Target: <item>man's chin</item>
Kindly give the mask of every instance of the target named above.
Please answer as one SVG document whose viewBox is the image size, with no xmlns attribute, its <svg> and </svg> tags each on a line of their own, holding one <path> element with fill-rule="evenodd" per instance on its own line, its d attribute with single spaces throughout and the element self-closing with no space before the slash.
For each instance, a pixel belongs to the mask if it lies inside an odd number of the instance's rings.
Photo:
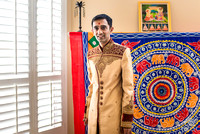
<svg viewBox="0 0 200 134">
<path fill-rule="evenodd" d="M 105 40 L 101 39 L 99 39 L 97 40 L 101 43 L 105 42 Z"/>
</svg>

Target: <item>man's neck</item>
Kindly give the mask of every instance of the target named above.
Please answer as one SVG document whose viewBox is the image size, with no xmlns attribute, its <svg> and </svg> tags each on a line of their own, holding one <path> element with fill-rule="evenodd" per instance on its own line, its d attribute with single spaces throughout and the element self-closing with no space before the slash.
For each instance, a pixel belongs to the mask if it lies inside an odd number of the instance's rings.
<svg viewBox="0 0 200 134">
<path fill-rule="evenodd" d="M 100 45 L 102 48 L 106 46 L 110 41 L 110 38 L 106 43 L 102 44 L 101 42 Z"/>
</svg>

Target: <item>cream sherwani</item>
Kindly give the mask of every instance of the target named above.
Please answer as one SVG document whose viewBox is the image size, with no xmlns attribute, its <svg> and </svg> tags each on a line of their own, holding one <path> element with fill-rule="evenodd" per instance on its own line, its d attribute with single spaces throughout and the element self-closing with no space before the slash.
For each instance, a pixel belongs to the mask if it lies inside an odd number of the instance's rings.
<svg viewBox="0 0 200 134">
<path fill-rule="evenodd" d="M 99 134 L 120 134 L 120 127 L 131 128 L 132 124 L 133 112 L 133 77 L 132 64 L 132 60 L 130 52 L 130 49 L 115 43 L 111 39 L 107 45 L 102 49 L 98 46 L 94 48 L 88 52 L 88 69 L 89 77 L 90 81 L 89 92 L 86 102 L 85 117 L 88 118 L 88 134 L 97 134 L 97 121 L 99 125 Z"/>
</svg>

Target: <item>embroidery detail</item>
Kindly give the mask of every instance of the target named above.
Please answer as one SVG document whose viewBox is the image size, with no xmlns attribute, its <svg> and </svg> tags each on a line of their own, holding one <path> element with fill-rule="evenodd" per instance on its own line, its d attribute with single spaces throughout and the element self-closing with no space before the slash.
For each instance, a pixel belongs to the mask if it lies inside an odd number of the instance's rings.
<svg viewBox="0 0 200 134">
<path fill-rule="evenodd" d="M 195 107 L 199 98 L 198 97 L 198 96 L 193 93 L 191 93 L 187 101 L 186 107 L 193 108 Z"/>
<path fill-rule="evenodd" d="M 129 104 L 123 107 L 123 111 L 122 114 L 123 112 L 122 117 L 122 122 L 132 122 L 133 118 L 133 100 L 131 96 L 131 101 L 130 99 Z"/>
<path fill-rule="evenodd" d="M 127 122 L 132 122 L 133 118 L 133 114 L 123 114 L 122 117 L 122 121 Z"/>
<path fill-rule="evenodd" d="M 103 48 L 103 52 L 104 54 L 108 54 L 121 55 L 122 56 L 126 48 L 126 47 L 116 44 L 115 45 L 113 41 L 112 43 L 111 43 L 104 47 L 106 48 Z"/>
<path fill-rule="evenodd" d="M 93 48 L 93 49 L 88 51 L 88 58 L 91 58 L 95 55 L 101 54 L 102 53 L 98 45 L 97 47 Z"/>
<path fill-rule="evenodd" d="M 172 117 L 167 117 L 169 118 L 160 119 L 160 123 L 162 128 L 170 128 L 174 126 L 175 119 Z"/>
<path fill-rule="evenodd" d="M 116 60 L 120 59 L 118 58 L 120 57 L 115 57 L 111 56 L 113 57 L 109 56 L 106 56 L 102 57 L 96 65 L 98 72 L 99 70 L 100 77 L 102 77 L 103 72 L 107 65 L 109 65 Z"/>
<path fill-rule="evenodd" d="M 126 50 L 126 47 L 118 45 L 119 44 L 114 44 L 113 40 L 112 42 L 108 44 L 103 48 L 103 53 L 100 49 L 99 46 L 93 49 L 88 52 L 88 59 L 91 59 L 94 63 L 94 65 L 95 63 L 98 71 L 99 71 L 100 77 L 102 77 L 103 72 L 107 65 L 109 65 L 116 60 L 121 59 L 125 50 Z"/>
<path fill-rule="evenodd" d="M 100 46 L 98 46 L 89 51 L 88 52 L 88 58 L 90 58 L 98 56 L 103 53 L 103 54 L 111 54 L 116 55 L 120 56 L 118 55 L 122 56 L 126 48 L 126 47 L 116 44 L 115 45 L 113 41 L 107 45 L 103 48 L 103 52 L 100 50 Z"/>
<path fill-rule="evenodd" d="M 144 124 L 151 127 L 156 127 L 158 125 L 159 121 L 159 119 L 158 118 L 147 115 L 145 115 L 144 120 Z M 164 123 L 163 122 L 163 124 L 164 124 Z"/>
<path fill-rule="evenodd" d="M 144 115 L 144 114 L 140 108 L 135 104 L 133 108 L 133 114 L 134 118 L 139 119 L 143 117 Z"/>
</svg>

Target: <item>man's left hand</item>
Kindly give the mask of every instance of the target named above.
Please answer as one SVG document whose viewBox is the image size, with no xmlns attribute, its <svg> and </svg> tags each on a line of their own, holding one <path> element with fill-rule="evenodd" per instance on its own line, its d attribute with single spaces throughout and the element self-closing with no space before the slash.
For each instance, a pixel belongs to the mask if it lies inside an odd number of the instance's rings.
<svg viewBox="0 0 200 134">
<path fill-rule="evenodd" d="M 131 128 L 123 128 L 124 134 L 131 134 Z"/>
</svg>

